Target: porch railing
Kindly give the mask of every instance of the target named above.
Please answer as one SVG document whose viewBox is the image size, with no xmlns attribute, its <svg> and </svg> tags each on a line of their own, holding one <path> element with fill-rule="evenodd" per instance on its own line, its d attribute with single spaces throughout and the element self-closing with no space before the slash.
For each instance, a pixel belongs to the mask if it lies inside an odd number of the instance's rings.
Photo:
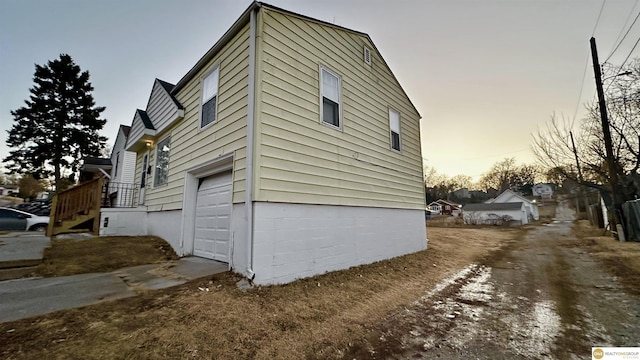
<svg viewBox="0 0 640 360">
<path fill-rule="evenodd" d="M 136 207 L 138 204 L 138 195 L 139 187 L 132 183 L 106 182 L 102 185 L 101 200 L 101 207 L 106 208 L 127 208 Z"/>
</svg>

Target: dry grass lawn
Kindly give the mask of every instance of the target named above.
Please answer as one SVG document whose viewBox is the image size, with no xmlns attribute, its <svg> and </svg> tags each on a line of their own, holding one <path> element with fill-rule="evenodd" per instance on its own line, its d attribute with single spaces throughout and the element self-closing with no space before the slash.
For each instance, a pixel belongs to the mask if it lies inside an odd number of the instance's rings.
<svg viewBox="0 0 640 360">
<path fill-rule="evenodd" d="M 356 343 L 367 337 L 372 329 L 391 313 L 418 298 L 440 281 L 479 258 L 518 237 L 522 230 L 500 228 L 478 229 L 428 228 L 429 250 L 389 260 L 301 280 L 282 286 L 258 287 L 243 292 L 235 285 L 240 278 L 230 272 L 188 283 L 178 287 L 145 293 L 136 297 L 8 323 L 0 324 L 0 357 L 4 359 L 71 359 L 183 359 L 187 358 L 258 359 L 341 358 L 349 343 Z"/>
<path fill-rule="evenodd" d="M 126 267 L 146 264 L 159 263 L 165 261 L 179 259 L 168 243 L 161 238 L 150 236 L 139 236 L 137 237 L 98 237 L 81 240 L 61 240 L 53 239 L 50 247 L 45 249 L 43 261 L 35 271 L 36 275 L 46 277 L 63 276 L 96 272 L 108 272 Z"/>
<path fill-rule="evenodd" d="M 605 236 L 604 230 L 593 227 L 585 220 L 580 220 L 575 223 L 573 230 L 575 235 L 582 240 L 582 245 L 587 246 L 592 256 L 606 267 L 612 274 L 618 278 L 628 291 L 636 295 L 640 295 L 640 284 L 637 275 L 640 274 L 640 242 L 622 242 L 618 241 L 609 235 Z"/>
</svg>

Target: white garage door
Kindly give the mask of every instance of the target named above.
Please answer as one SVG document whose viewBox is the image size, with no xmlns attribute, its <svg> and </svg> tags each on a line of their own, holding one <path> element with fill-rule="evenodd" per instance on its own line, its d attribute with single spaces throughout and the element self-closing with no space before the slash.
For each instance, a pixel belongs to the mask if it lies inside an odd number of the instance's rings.
<svg viewBox="0 0 640 360">
<path fill-rule="evenodd" d="M 202 179 L 199 186 L 196 207 L 194 250 L 193 255 L 221 261 L 228 262 L 230 231 L 230 222 L 232 195 L 232 177 L 231 172 L 227 172 Z"/>
</svg>

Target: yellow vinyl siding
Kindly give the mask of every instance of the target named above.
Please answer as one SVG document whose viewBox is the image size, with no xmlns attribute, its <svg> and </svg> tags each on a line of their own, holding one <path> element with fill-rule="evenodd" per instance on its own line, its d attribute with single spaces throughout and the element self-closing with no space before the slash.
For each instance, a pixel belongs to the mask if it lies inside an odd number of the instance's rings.
<svg viewBox="0 0 640 360">
<path fill-rule="evenodd" d="M 233 184 L 233 202 L 243 202 L 245 185 L 246 132 L 248 83 L 249 26 L 247 25 L 200 71 L 174 96 L 184 107 L 184 118 L 156 138 L 161 139 L 171 134 L 171 145 L 169 165 L 169 177 L 167 185 L 148 189 L 146 199 L 149 211 L 182 209 L 185 171 L 193 167 L 230 153 L 234 153 Z M 217 64 L 219 68 L 218 106 L 216 122 L 205 128 L 200 130 L 201 78 Z"/>
<path fill-rule="evenodd" d="M 405 208 L 424 208 L 424 200 L 418 114 L 366 36 L 283 13 L 262 9 L 261 50 L 258 66 L 260 73 L 258 128 L 260 136 L 260 161 L 256 163 L 256 201 L 263 201 Z M 320 124 L 319 66 L 324 66 L 342 77 L 342 131 Z M 401 120 L 402 152 L 398 153 L 390 149 L 389 106 L 400 112 Z M 363 45 L 372 49 L 372 66 L 365 64 L 363 57 Z"/>
</svg>

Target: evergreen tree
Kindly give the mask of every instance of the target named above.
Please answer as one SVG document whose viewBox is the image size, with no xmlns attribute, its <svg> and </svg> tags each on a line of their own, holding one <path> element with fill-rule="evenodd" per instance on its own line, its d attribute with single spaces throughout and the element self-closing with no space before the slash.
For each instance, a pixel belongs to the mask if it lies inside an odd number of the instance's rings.
<svg viewBox="0 0 640 360">
<path fill-rule="evenodd" d="M 10 148 L 10 155 L 4 159 L 7 168 L 13 173 L 29 173 L 42 177 L 54 175 L 56 190 L 60 184 L 63 170 L 77 171 L 84 156 L 98 156 L 107 139 L 97 133 L 105 126 L 106 120 L 98 118 L 105 108 L 96 106 L 92 95 L 93 87 L 89 81 L 89 71 L 82 71 L 68 54 L 61 54 L 60 58 L 49 62 L 45 66 L 35 65 L 34 85 L 30 90 L 29 100 L 25 100 L 25 106 L 11 112 L 15 122 L 9 132 L 7 144 Z"/>
</svg>

